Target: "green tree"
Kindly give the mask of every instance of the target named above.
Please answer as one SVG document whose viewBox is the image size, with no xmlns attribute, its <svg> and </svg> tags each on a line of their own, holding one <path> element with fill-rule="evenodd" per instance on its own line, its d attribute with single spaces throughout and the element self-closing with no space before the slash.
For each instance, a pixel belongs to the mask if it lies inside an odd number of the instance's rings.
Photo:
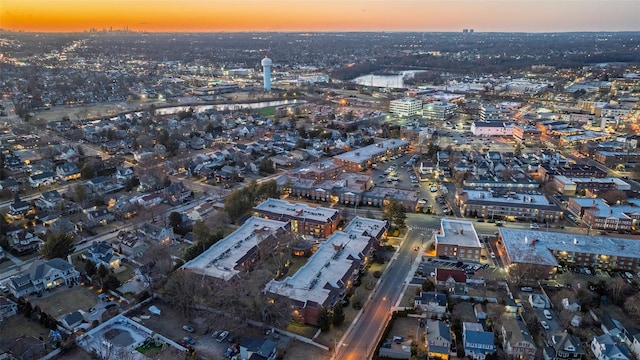
<svg viewBox="0 0 640 360">
<path fill-rule="evenodd" d="M 406 219 L 406 211 L 403 205 L 399 202 L 392 198 L 386 200 L 383 206 L 383 210 L 384 218 L 391 222 L 394 226 L 402 227 L 405 225 Z"/>
<path fill-rule="evenodd" d="M 87 275 L 87 276 L 92 277 L 97 273 L 97 268 L 96 264 L 92 261 L 91 260 L 87 260 L 84 265 L 84 269 Z"/>
<path fill-rule="evenodd" d="M 182 222 L 182 215 L 179 213 L 174 211 L 170 213 L 169 218 L 169 224 L 173 227 L 174 231 L 179 228 Z"/>
<path fill-rule="evenodd" d="M 103 291 L 116 290 L 121 284 L 117 277 L 113 272 L 109 272 L 106 276 L 103 281 L 102 287 Z"/>
<path fill-rule="evenodd" d="M 50 235 L 42 246 L 41 251 L 42 256 L 46 259 L 60 258 L 64 259 L 75 250 L 73 238 L 65 233 L 61 233 L 63 234 Z"/>
<path fill-rule="evenodd" d="M 332 319 L 332 322 L 334 326 L 338 326 L 342 324 L 343 323 L 345 319 L 345 315 L 344 310 L 342 305 L 339 301 L 338 304 L 334 307 Z"/>
<path fill-rule="evenodd" d="M 324 332 L 329 330 L 332 321 L 331 314 L 327 308 L 323 308 L 318 317 L 318 325 L 320 329 Z"/>
<path fill-rule="evenodd" d="M 100 264 L 97 270 L 97 274 L 100 280 L 101 284 L 105 283 L 104 282 L 104 280 L 109 273 L 109 269 L 102 264 Z"/>
<path fill-rule="evenodd" d="M 270 159 L 265 157 L 264 159 L 260 161 L 259 167 L 259 171 L 264 173 L 271 174 L 275 173 L 275 169 L 273 161 Z"/>
<path fill-rule="evenodd" d="M 73 185 L 73 197 L 76 203 L 81 203 L 87 200 L 87 192 L 84 184 L 80 183 Z"/>
<path fill-rule="evenodd" d="M 81 169 L 81 175 L 83 179 L 87 180 L 91 179 L 95 177 L 96 173 L 95 169 L 91 163 L 87 162 L 88 163 L 85 163 Z"/>
</svg>

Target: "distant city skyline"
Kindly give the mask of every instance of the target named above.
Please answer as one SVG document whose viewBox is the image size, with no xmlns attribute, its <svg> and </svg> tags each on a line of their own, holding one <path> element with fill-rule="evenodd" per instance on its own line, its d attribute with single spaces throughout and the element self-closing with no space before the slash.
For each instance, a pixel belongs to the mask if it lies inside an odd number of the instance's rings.
<svg viewBox="0 0 640 360">
<path fill-rule="evenodd" d="M 68 32 L 95 29 L 165 32 L 250 31 L 436 31 L 457 32 L 471 28 L 478 32 L 568 32 L 591 31 L 640 31 L 640 1 L 636 0 L 381 0 L 186 0 L 179 1 L 159 0 L 92 0 L 88 1 L 76 0 L 0 0 L 0 28 L 7 30 L 38 32 Z"/>
</svg>

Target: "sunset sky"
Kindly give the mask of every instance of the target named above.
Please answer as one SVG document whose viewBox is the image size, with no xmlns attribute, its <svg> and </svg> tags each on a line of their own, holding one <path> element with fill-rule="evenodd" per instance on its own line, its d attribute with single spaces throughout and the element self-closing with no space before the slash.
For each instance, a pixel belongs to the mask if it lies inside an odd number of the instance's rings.
<svg viewBox="0 0 640 360">
<path fill-rule="evenodd" d="M 133 31 L 423 31 L 460 31 L 464 28 L 472 28 L 480 32 L 505 31 L 530 32 L 581 31 L 640 31 L 640 0 L 376 0 L 114 0 L 0 0 L 0 28 L 12 30 L 57 32 L 82 31 L 90 29 L 122 29 L 126 26 Z"/>
</svg>

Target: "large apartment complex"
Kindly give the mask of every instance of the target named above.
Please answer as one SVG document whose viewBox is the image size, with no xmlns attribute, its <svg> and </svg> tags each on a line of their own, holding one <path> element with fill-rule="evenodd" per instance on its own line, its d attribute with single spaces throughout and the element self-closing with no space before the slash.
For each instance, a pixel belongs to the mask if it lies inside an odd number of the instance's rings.
<svg viewBox="0 0 640 360">
<path fill-rule="evenodd" d="M 349 289 L 358 278 L 359 273 L 370 258 L 371 252 L 386 235 L 389 225 L 386 221 L 356 217 L 341 231 L 334 232 L 325 242 L 320 244 L 317 250 L 303 267 L 294 274 L 282 280 L 272 280 L 265 287 L 265 293 L 274 301 L 287 303 L 290 307 L 293 319 L 301 323 L 317 325 L 318 317 L 323 308 L 332 309 L 338 301 L 342 300 Z"/>
<path fill-rule="evenodd" d="M 471 222 L 458 220 L 446 219 L 442 219 L 440 232 L 435 234 L 436 252 L 437 256 L 444 256 L 455 257 L 462 260 L 480 261 L 482 247 L 477 234 Z"/>
<path fill-rule="evenodd" d="M 292 203 L 282 200 L 270 198 L 257 205 L 254 209 L 254 215 L 264 218 L 290 222 L 292 231 L 301 235 L 306 235 L 318 238 L 326 238 L 336 230 L 340 219 L 340 212 L 336 209 L 321 207 L 312 207 L 303 203 Z"/>
</svg>

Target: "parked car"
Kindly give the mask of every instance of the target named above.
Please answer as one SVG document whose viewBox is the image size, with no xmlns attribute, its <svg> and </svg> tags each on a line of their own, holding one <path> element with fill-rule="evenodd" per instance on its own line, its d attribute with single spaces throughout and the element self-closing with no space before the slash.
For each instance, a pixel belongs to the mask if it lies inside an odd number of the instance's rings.
<svg viewBox="0 0 640 360">
<path fill-rule="evenodd" d="M 228 331 L 223 331 L 217 336 L 216 340 L 219 342 L 221 342 L 223 341 L 228 337 L 229 333 Z"/>
<path fill-rule="evenodd" d="M 532 292 L 533 290 L 533 288 L 531 287 L 521 287 L 521 289 L 520 290 L 524 292 Z"/>
<path fill-rule="evenodd" d="M 194 328 L 188 325 L 183 325 L 183 330 L 189 333 L 192 333 L 196 330 Z"/>
<path fill-rule="evenodd" d="M 540 323 L 543 328 L 543 329 L 547 330 L 551 329 L 550 328 L 547 322 L 545 321 L 541 321 Z"/>
<path fill-rule="evenodd" d="M 189 336 L 185 336 L 183 339 L 185 342 L 191 345 L 194 345 L 196 342 L 196 340 Z"/>
<path fill-rule="evenodd" d="M 544 315 L 546 319 L 550 320 L 552 319 L 552 315 L 550 311 L 545 309 L 543 312 Z"/>
</svg>

